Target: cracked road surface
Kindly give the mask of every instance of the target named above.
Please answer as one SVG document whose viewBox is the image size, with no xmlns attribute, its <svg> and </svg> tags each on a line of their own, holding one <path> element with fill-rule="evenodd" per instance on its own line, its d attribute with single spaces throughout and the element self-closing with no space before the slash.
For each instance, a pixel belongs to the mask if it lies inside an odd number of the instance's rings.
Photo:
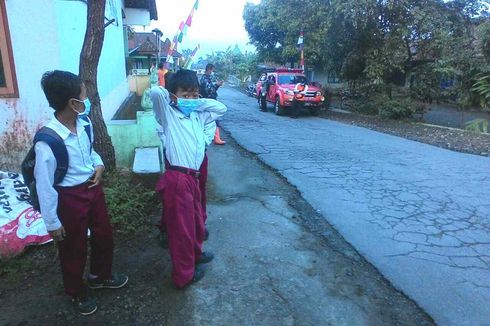
<svg viewBox="0 0 490 326">
<path fill-rule="evenodd" d="M 490 325 L 490 158 L 459 153 L 345 124 L 308 116 L 293 119 L 259 111 L 255 100 L 229 88 L 220 90 L 220 100 L 229 106 L 229 110 L 222 123 L 224 127 L 241 146 L 258 156 L 260 160 L 275 169 L 300 191 L 302 197 L 393 284 L 413 299 L 441 325 Z"/>
<path fill-rule="evenodd" d="M 64 295 L 54 251 L 42 270 L 32 270 L 18 285 L 0 283 L 0 325 L 258 325 L 271 326 L 306 325 L 358 326 L 434 325 L 430 317 L 412 301 L 391 286 L 372 265 L 367 262 L 300 196 L 297 190 L 247 152 L 230 140 L 226 146 L 211 148 L 208 153 L 210 160 L 210 172 L 208 205 L 210 238 L 205 244 L 205 249 L 215 252 L 215 259 L 208 265 L 204 279 L 182 291 L 175 290 L 170 282 L 171 265 L 168 253 L 157 244 L 155 234 L 146 233 L 128 241 L 116 243 L 114 270 L 126 272 L 131 279 L 127 287 L 113 291 L 94 292 L 100 310 L 92 316 L 82 317 L 76 314 Z"/>
<path fill-rule="evenodd" d="M 298 192 L 282 178 L 276 175 L 247 152 L 235 149 L 232 141 L 223 147 L 214 147 L 210 152 L 211 171 L 208 225 L 211 235 L 207 248 L 215 252 L 217 257 L 209 266 L 209 272 L 200 284 L 190 288 L 187 301 L 195 305 L 189 324 L 200 325 L 364 325 L 432 325 L 431 319 L 410 300 L 396 290 L 368 263 L 319 215 L 300 197 Z M 172 314 L 168 324 L 180 324 L 184 316 Z"/>
</svg>

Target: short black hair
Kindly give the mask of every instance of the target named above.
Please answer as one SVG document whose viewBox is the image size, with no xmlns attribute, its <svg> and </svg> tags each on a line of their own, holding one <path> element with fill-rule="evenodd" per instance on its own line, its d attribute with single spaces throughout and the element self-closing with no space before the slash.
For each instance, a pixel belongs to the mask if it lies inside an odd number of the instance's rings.
<svg viewBox="0 0 490 326">
<path fill-rule="evenodd" d="M 62 111 L 67 105 L 69 100 L 73 98 L 78 100 L 81 93 L 83 82 L 79 76 L 67 71 L 53 70 L 55 71 L 49 71 L 44 73 L 41 80 L 41 86 L 44 92 L 49 105 L 56 111 Z"/>
<path fill-rule="evenodd" d="M 211 63 L 208 63 L 206 66 L 205 70 L 208 71 L 215 68 L 215 65 Z"/>
<path fill-rule="evenodd" d="M 162 62 L 158 64 L 158 68 L 161 69 L 165 68 L 164 67 L 164 62 L 163 64 Z"/>
<path fill-rule="evenodd" d="M 192 70 L 182 69 L 172 74 L 168 79 L 168 84 L 166 84 L 168 91 L 174 94 L 176 94 L 178 90 L 190 91 L 199 89 L 199 83 L 196 72 Z"/>
</svg>

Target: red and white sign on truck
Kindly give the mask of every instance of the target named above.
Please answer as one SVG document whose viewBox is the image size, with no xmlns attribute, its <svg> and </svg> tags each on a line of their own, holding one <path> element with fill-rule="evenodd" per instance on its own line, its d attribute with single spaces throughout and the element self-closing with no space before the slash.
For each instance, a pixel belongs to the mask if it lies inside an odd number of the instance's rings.
<svg viewBox="0 0 490 326">
<path fill-rule="evenodd" d="M 308 109 L 312 115 L 317 115 L 320 108 L 324 106 L 325 98 L 322 93 L 320 84 L 309 82 L 301 69 L 276 68 L 274 69 L 269 69 L 261 75 L 256 85 L 258 103 L 261 110 L 266 112 L 267 108 L 267 102 L 273 103 L 275 113 L 279 115 L 284 115 L 288 109 L 293 116 L 298 116 L 301 109 Z"/>
</svg>

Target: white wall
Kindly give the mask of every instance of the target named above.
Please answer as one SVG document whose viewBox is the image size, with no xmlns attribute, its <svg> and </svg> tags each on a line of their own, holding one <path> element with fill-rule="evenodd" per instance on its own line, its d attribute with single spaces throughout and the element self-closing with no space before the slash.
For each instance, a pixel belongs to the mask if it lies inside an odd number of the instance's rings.
<svg viewBox="0 0 490 326">
<path fill-rule="evenodd" d="M 86 27 L 86 4 L 79 1 L 47 0 L 24 0 L 20 1 L 5 1 L 19 92 L 19 99 L 0 99 L 0 169 L 16 170 L 30 144 L 33 133 L 51 118 L 53 110 L 49 108 L 40 85 L 41 76 L 45 71 L 57 69 L 78 73 L 79 59 Z M 112 117 L 129 93 L 125 69 L 124 36 L 121 13 L 122 0 L 107 0 L 106 17 L 115 17 L 118 22 L 107 27 L 98 71 L 98 85 L 102 103 L 103 116 L 106 121 Z"/>
<path fill-rule="evenodd" d="M 332 89 L 337 89 L 345 87 L 345 84 L 341 82 L 342 83 L 328 83 L 328 73 L 321 71 L 314 71 L 314 74 L 313 81 L 319 82 L 323 87 L 328 87 Z"/>
<path fill-rule="evenodd" d="M 20 165 L 19 161 L 30 141 L 33 133 L 39 125 L 45 123 L 52 111 L 49 107 L 40 87 L 40 81 L 42 74 L 46 71 L 60 66 L 60 57 L 57 32 L 55 24 L 45 23 L 55 21 L 53 0 L 43 0 L 41 1 L 5 1 L 10 33 L 19 94 L 19 99 L 0 99 L 0 169 L 11 168 Z"/>
<path fill-rule="evenodd" d="M 125 9 L 125 16 L 126 14 L 125 23 L 128 25 L 141 25 L 146 26 L 150 25 L 150 12 L 147 10 L 133 8 L 129 8 Z"/>
<path fill-rule="evenodd" d="M 119 106 L 129 94 L 129 89 L 127 85 L 125 60 L 124 45 L 124 32 L 122 22 L 121 8 L 123 0 L 107 0 L 105 16 L 108 18 L 115 18 L 116 22 L 106 27 L 103 47 L 98 67 L 98 88 L 102 103 L 102 112 L 105 120 L 110 120 L 119 107 Z M 56 16 L 56 23 L 60 42 L 60 55 L 63 69 L 78 73 L 79 61 L 80 54 L 85 34 L 86 26 L 86 4 L 78 1 L 63 1 L 55 0 Z"/>
</svg>

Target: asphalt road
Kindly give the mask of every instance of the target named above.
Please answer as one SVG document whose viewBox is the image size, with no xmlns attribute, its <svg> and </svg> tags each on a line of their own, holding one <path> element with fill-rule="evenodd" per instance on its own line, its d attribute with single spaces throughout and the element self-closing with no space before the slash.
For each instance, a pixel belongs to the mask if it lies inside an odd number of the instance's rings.
<svg viewBox="0 0 490 326">
<path fill-rule="evenodd" d="M 210 169 L 208 185 L 208 226 L 210 237 L 203 247 L 215 253 L 215 259 L 206 266 L 206 274 L 203 279 L 183 290 L 176 290 L 171 283 L 171 263 L 168 251 L 159 246 L 155 230 L 116 242 L 114 271 L 127 273 L 131 280 L 123 289 L 93 291 L 100 309 L 93 315 L 86 317 L 77 315 L 64 294 L 54 247 L 32 248 L 44 251 L 44 258 L 35 255 L 39 250 L 33 250 L 22 256 L 23 266 L 15 280 L 8 281 L 0 275 L 0 325 L 237 325 L 294 326 L 299 325 L 344 326 L 394 326 L 398 325 L 433 326 L 433 321 L 418 306 L 395 289 L 367 262 L 318 214 L 299 195 L 293 187 L 250 154 L 228 139 L 227 146 L 214 146 L 208 150 Z M 153 176 L 145 176 L 150 185 L 154 185 Z M 152 221 L 153 225 L 160 218 L 157 212 Z"/>
<path fill-rule="evenodd" d="M 221 124 L 240 145 L 283 175 L 324 218 L 395 286 L 412 298 L 441 325 L 490 325 L 490 158 L 459 153 L 345 124 L 308 116 L 293 119 L 259 111 L 256 101 L 233 89 L 222 88 L 219 99 L 230 108 Z"/>
</svg>

